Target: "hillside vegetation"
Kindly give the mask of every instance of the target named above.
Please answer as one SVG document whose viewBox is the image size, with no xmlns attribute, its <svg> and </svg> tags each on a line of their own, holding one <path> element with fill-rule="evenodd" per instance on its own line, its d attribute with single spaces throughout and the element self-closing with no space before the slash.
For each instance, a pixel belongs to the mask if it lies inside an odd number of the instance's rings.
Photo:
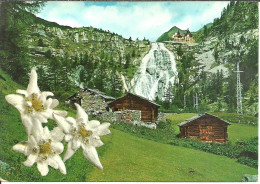
<svg viewBox="0 0 260 184">
<path fill-rule="evenodd" d="M 171 43 L 165 43 L 166 47 L 175 54 L 178 71 L 178 81 L 174 87 L 173 92 L 174 99 L 169 109 L 173 112 L 195 112 L 199 113 L 208 112 L 223 112 L 236 113 L 237 102 L 236 95 L 237 74 L 235 72 L 237 69 L 237 64 L 239 61 L 239 68 L 242 72 L 240 76 L 242 87 L 242 95 L 243 113 L 249 115 L 257 116 L 258 110 L 258 21 L 258 11 L 256 2 L 231 2 L 223 11 L 221 17 L 215 20 L 212 26 L 201 31 L 201 37 L 198 45 L 194 45 Z M 198 97 L 198 108 L 196 109 L 194 105 L 194 100 L 197 93 Z M 184 97 L 186 101 L 186 106 L 184 110 Z"/>
</svg>

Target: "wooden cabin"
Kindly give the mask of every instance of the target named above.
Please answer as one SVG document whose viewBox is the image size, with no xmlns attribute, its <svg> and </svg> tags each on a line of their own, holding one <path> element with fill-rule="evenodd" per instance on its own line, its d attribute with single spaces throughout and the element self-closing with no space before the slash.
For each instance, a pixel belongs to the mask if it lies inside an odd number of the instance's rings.
<svg viewBox="0 0 260 184">
<path fill-rule="evenodd" d="M 151 122 L 155 123 L 157 121 L 158 115 L 158 108 L 161 106 L 149 100 L 137 95 L 131 93 L 127 93 L 124 97 L 119 98 L 108 104 L 109 108 L 111 108 L 114 113 L 114 111 L 133 110 L 140 110 L 141 112 L 141 121 L 146 122 Z"/>
<path fill-rule="evenodd" d="M 231 124 L 221 119 L 220 118 L 207 113 L 200 115 L 191 118 L 183 122 L 178 125 L 180 129 L 180 137 L 185 138 L 196 138 L 204 142 L 219 142 L 224 143 L 228 141 L 228 140 L 227 126 Z"/>
</svg>

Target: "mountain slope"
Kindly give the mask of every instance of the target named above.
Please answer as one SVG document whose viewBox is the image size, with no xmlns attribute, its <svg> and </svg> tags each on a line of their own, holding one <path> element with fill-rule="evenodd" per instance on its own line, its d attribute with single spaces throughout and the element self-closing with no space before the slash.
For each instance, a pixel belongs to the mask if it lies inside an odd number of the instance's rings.
<svg viewBox="0 0 260 184">
<path fill-rule="evenodd" d="M 150 43 L 148 40 L 136 41 L 124 38 L 120 35 L 92 27 L 74 28 L 67 26 L 61 26 L 56 23 L 47 21 L 37 17 L 27 12 L 24 16 L 30 20 L 30 24 L 21 21 L 24 28 L 21 31 L 19 38 L 14 35 L 10 38 L 12 33 L 9 30 L 3 33 L 7 34 L 2 39 L 10 45 L 10 49 L 5 49 L 3 42 L 3 51 L 0 47 L 0 59 L 2 59 L 1 67 L 15 78 L 14 79 L 22 83 L 21 77 L 14 71 L 23 68 L 21 74 L 25 74 L 34 66 L 40 75 L 39 82 L 43 89 L 58 92 L 66 91 L 66 96 L 68 97 L 80 88 L 90 87 L 91 88 L 96 88 L 109 95 L 117 97 L 122 95 L 125 91 L 123 86 L 122 75 L 126 81 L 130 81 L 138 67 L 142 57 L 150 50 Z M 12 55 L 13 51 L 16 47 L 21 49 L 22 56 Z M 15 58 L 15 63 L 12 59 L 8 59 L 9 55 Z M 17 43 L 13 43 L 11 39 L 18 40 Z"/>
<path fill-rule="evenodd" d="M 207 28 L 207 31 L 201 30 L 197 38 L 198 44 L 193 46 L 186 44 L 165 43 L 165 45 L 170 51 L 174 52 L 177 59 L 178 74 L 179 82 L 176 86 L 175 99 L 172 105 L 182 110 L 184 106 L 184 97 L 186 100 L 186 110 L 189 112 L 208 112 L 221 111 L 236 112 L 236 83 L 237 77 L 235 72 L 237 67 L 237 62 L 240 62 L 240 70 L 245 71 L 241 73 L 243 110 L 245 114 L 256 116 L 258 112 L 258 97 L 257 95 L 258 87 L 257 83 L 258 79 L 258 25 L 258 11 L 256 2 L 231 2 L 229 6 L 223 10 L 222 15 L 219 19 L 216 19 L 211 27 Z M 197 93 L 199 97 L 199 106 L 197 111 L 194 107 L 194 97 Z"/>
</svg>

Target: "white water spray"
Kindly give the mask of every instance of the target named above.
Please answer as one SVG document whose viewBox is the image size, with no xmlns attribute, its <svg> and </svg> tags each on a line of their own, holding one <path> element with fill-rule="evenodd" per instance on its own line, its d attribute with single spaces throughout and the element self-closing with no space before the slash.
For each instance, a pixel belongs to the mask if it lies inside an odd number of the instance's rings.
<svg viewBox="0 0 260 184">
<path fill-rule="evenodd" d="M 172 87 L 174 85 L 175 79 L 178 74 L 175 59 L 173 53 L 166 48 L 163 43 L 152 43 L 152 47 L 148 54 L 143 58 L 138 72 L 134 76 L 133 80 L 134 85 L 131 91 L 136 94 L 144 97 L 150 100 L 154 100 L 158 96 L 160 100 L 165 100 L 165 92 L 171 82 Z"/>
</svg>

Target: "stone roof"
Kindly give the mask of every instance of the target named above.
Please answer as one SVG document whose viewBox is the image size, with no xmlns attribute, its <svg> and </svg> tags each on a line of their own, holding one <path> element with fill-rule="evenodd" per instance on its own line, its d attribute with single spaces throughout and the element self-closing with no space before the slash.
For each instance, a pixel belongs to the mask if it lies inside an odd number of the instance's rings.
<svg viewBox="0 0 260 184">
<path fill-rule="evenodd" d="M 185 125 L 195 120 L 207 115 L 215 118 L 229 125 L 232 125 L 230 123 L 226 122 L 226 121 L 221 119 L 221 118 L 215 116 L 207 113 L 203 114 L 198 115 L 186 120 L 183 122 L 177 125 L 180 127 Z"/>
<path fill-rule="evenodd" d="M 104 93 L 96 89 L 84 88 L 86 89 L 83 89 L 79 91 L 73 95 L 67 98 L 67 100 L 77 96 L 77 94 L 81 91 L 85 91 L 83 92 L 87 91 L 102 97 L 103 98 L 107 100 L 115 100 L 115 98 L 107 95 Z"/>
<path fill-rule="evenodd" d="M 98 95 L 104 98 L 104 99 L 111 100 L 115 100 L 115 98 L 107 95 L 105 93 L 98 91 L 100 90 L 95 89 L 85 88 L 84 91 L 89 91 Z"/>
</svg>

